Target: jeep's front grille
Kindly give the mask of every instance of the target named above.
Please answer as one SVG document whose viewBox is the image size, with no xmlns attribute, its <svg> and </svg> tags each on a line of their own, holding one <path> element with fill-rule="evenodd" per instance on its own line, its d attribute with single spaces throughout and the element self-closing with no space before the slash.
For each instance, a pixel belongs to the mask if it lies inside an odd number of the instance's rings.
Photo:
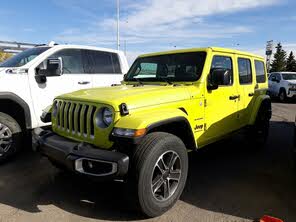
<svg viewBox="0 0 296 222">
<path fill-rule="evenodd" d="M 76 136 L 82 136 L 86 138 L 93 139 L 94 137 L 94 117 L 97 107 L 92 105 L 78 103 L 65 101 L 57 101 L 57 107 L 56 126 L 58 130 L 71 135 Z"/>
</svg>

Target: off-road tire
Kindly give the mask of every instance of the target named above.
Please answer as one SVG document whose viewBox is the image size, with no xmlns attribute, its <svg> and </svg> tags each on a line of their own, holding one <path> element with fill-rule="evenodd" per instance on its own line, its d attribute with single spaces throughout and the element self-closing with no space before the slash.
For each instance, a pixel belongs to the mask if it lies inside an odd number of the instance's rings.
<svg viewBox="0 0 296 222">
<path fill-rule="evenodd" d="M 281 88 L 278 96 L 280 101 L 281 102 L 285 102 L 287 98 L 286 91 L 285 89 Z"/>
<path fill-rule="evenodd" d="M 269 132 L 270 122 L 269 111 L 269 107 L 265 105 L 261 105 L 261 107 L 259 108 L 255 122 L 255 123 L 251 128 L 250 127 L 248 140 L 251 144 L 252 148 L 258 149 L 259 148 L 261 149 L 265 147 L 265 144 L 268 138 Z"/>
<path fill-rule="evenodd" d="M 23 140 L 22 130 L 20 126 L 17 121 L 10 116 L 10 115 L 0 112 L 0 124 L 2 124 L 2 128 L 4 126 L 8 128 L 10 133 L 12 134 L 11 139 L 11 143 L 8 150 L 4 151 L 0 151 L 0 163 L 2 163 L 6 161 L 14 156 L 21 150 L 22 146 L 22 138 Z M 0 135 L 0 141 L 1 139 L 1 133 Z"/>
<path fill-rule="evenodd" d="M 181 139 L 172 134 L 161 132 L 154 132 L 145 136 L 142 142 L 137 147 L 133 155 L 131 166 L 131 173 L 128 185 L 134 193 L 134 200 L 140 210 L 148 217 L 154 217 L 159 216 L 170 209 L 176 202 L 179 198 L 184 188 L 186 182 L 188 170 L 188 157 L 186 148 Z M 161 157 L 166 157 L 163 155 L 168 155 L 170 152 L 175 153 L 179 157 L 178 162 L 180 165 L 180 177 L 179 182 L 173 190 L 175 190 L 168 199 L 158 200 L 152 190 L 152 179 L 154 175 L 157 163 Z"/>
</svg>

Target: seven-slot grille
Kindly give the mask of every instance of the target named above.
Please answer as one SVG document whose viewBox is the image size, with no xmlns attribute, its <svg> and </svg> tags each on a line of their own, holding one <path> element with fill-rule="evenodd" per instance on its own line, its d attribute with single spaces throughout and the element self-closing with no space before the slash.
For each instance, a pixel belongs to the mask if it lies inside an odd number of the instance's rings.
<svg viewBox="0 0 296 222">
<path fill-rule="evenodd" d="M 64 101 L 57 101 L 57 109 L 56 124 L 59 130 L 60 130 L 73 135 L 83 136 L 92 139 L 94 138 L 94 117 L 97 107 L 90 105 L 72 102 Z"/>
</svg>

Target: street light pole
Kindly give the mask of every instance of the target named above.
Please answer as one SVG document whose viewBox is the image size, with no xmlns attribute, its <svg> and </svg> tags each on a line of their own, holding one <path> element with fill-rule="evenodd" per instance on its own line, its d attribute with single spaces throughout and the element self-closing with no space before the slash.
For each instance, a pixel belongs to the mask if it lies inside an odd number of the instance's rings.
<svg viewBox="0 0 296 222">
<path fill-rule="evenodd" d="M 120 42 L 119 29 L 120 15 L 120 0 L 117 0 L 117 50 L 119 50 L 120 46 Z"/>
</svg>

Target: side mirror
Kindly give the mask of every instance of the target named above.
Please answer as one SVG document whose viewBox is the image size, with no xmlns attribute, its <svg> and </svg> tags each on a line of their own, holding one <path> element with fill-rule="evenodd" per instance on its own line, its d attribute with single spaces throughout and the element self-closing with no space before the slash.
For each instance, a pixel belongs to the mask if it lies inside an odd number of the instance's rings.
<svg viewBox="0 0 296 222">
<path fill-rule="evenodd" d="M 39 75 L 35 75 L 35 79 L 38 84 L 42 84 L 46 83 L 47 79 L 45 75 L 41 74 L 37 74 Z"/>
<path fill-rule="evenodd" d="M 214 90 L 218 89 L 219 85 L 230 85 L 231 83 L 231 72 L 229 69 L 217 68 L 216 69 L 212 69 L 208 77 L 208 81 L 207 88 L 209 90 Z"/>
<path fill-rule="evenodd" d="M 63 71 L 63 61 L 61 57 L 57 58 L 49 58 L 38 66 L 36 69 L 36 72 L 35 79 L 38 84 L 42 84 L 46 83 L 47 79 L 47 77 L 54 76 L 61 76 Z"/>
<path fill-rule="evenodd" d="M 38 74 L 40 75 L 44 75 L 48 77 L 53 76 L 61 76 L 63 71 L 63 61 L 61 57 L 57 58 L 48 58 L 45 62 L 45 66 L 44 68 L 40 68 Z"/>
<path fill-rule="evenodd" d="M 126 81 L 127 75 L 128 74 L 124 74 L 123 79 L 123 81 Z"/>
</svg>

